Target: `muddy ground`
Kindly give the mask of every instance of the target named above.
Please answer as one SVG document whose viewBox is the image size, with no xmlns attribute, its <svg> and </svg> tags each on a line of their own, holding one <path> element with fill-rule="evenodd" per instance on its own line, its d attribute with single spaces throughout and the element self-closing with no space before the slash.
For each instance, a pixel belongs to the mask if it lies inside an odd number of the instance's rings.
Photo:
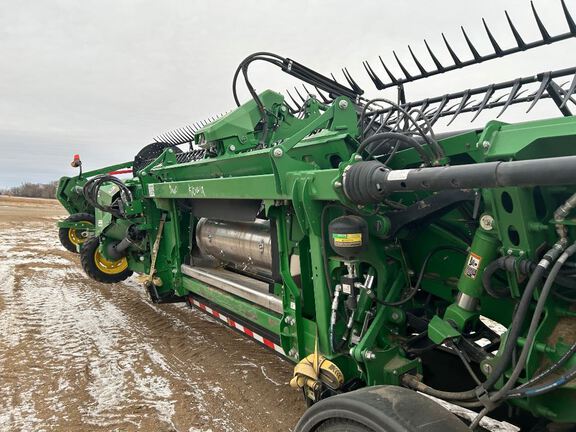
<svg viewBox="0 0 576 432">
<path fill-rule="evenodd" d="M 269 351 L 203 314 L 182 304 L 156 305 L 150 303 L 141 287 L 133 280 L 113 285 L 100 284 L 89 279 L 82 272 L 77 255 L 68 252 L 59 244 L 55 222 L 66 213 L 55 201 L 0 197 L 0 431 L 211 431 L 286 431 L 292 429 L 303 412 L 303 404 L 299 394 L 287 387 L 293 366 Z"/>
</svg>

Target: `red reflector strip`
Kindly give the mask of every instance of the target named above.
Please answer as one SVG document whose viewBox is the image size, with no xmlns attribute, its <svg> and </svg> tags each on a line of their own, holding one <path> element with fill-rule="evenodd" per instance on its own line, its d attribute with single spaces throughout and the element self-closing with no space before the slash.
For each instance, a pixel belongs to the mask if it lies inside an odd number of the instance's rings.
<svg viewBox="0 0 576 432">
<path fill-rule="evenodd" d="M 285 355 L 284 349 L 272 341 L 266 338 L 238 323 L 221 313 L 199 302 L 195 299 L 191 299 L 191 303 L 198 308 L 221 320 L 226 324 L 240 331 L 264 345 L 282 355 Z"/>
<path fill-rule="evenodd" d="M 121 170 L 118 170 L 107 173 L 110 175 L 125 174 L 131 173 L 134 171 L 131 169 L 125 169 Z"/>
</svg>

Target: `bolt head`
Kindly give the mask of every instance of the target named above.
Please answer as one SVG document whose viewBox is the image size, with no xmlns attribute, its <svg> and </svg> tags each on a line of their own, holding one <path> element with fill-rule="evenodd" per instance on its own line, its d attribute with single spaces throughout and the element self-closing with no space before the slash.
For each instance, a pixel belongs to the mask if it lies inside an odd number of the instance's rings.
<svg viewBox="0 0 576 432">
<path fill-rule="evenodd" d="M 344 110 L 348 108 L 348 102 L 345 100 L 340 100 L 338 105 L 340 109 Z"/>
<path fill-rule="evenodd" d="M 488 150 L 490 148 L 491 144 L 488 140 L 486 140 L 482 142 L 482 147 L 486 150 Z"/>
<path fill-rule="evenodd" d="M 355 161 L 362 161 L 363 159 L 361 155 L 355 155 L 354 158 Z"/>
<path fill-rule="evenodd" d="M 229 148 L 230 151 L 234 152 L 236 149 L 235 145 L 230 145 Z"/>
<path fill-rule="evenodd" d="M 339 189 L 342 187 L 342 183 L 340 181 L 336 181 L 335 183 L 334 181 L 334 188 Z"/>
<path fill-rule="evenodd" d="M 278 158 L 282 156 L 283 155 L 283 151 L 282 149 L 278 147 L 273 150 L 273 156 Z"/>
<path fill-rule="evenodd" d="M 483 372 L 487 375 L 491 374 L 493 369 L 492 370 L 492 365 L 488 363 L 483 363 L 481 367 Z"/>
<path fill-rule="evenodd" d="M 480 219 L 480 224 L 481 228 L 487 231 L 489 231 L 493 229 L 494 219 L 491 215 L 485 214 Z"/>
</svg>

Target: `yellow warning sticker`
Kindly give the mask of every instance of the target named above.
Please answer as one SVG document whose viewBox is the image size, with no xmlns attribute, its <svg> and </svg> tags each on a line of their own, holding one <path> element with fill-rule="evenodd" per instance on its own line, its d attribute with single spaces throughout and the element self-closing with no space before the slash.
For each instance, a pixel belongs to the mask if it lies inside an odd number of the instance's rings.
<svg viewBox="0 0 576 432">
<path fill-rule="evenodd" d="M 354 233 L 342 234 L 332 233 L 333 239 L 335 245 L 341 247 L 354 247 L 362 245 L 362 233 Z"/>
</svg>

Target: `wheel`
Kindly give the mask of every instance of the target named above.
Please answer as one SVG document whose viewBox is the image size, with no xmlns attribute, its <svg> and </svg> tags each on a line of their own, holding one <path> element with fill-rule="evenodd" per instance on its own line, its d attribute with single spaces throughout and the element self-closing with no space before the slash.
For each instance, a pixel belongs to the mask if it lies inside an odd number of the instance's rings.
<svg viewBox="0 0 576 432">
<path fill-rule="evenodd" d="M 358 432 L 469 432 L 467 426 L 450 412 L 430 399 L 411 390 L 401 387 L 384 385 L 363 388 L 358 390 L 326 398 L 315 404 L 305 413 L 296 426 L 295 432 L 343 432 L 347 431 Z"/>
<path fill-rule="evenodd" d="M 74 253 L 78 253 L 77 245 L 78 246 L 82 244 L 87 240 L 86 234 L 87 230 L 72 228 L 59 228 L 59 239 L 62 245 L 69 251 Z M 82 222 L 94 225 L 95 223 L 95 219 L 94 215 L 87 213 L 77 213 L 69 216 L 65 221 L 70 222 Z"/>
<path fill-rule="evenodd" d="M 108 283 L 114 283 L 122 281 L 131 276 L 133 272 L 128 267 L 128 262 L 126 256 L 116 261 L 111 261 L 106 259 L 99 250 L 100 242 L 97 237 L 93 237 L 85 242 L 80 251 L 80 257 L 82 266 L 86 274 L 93 279 L 99 282 Z"/>
</svg>

